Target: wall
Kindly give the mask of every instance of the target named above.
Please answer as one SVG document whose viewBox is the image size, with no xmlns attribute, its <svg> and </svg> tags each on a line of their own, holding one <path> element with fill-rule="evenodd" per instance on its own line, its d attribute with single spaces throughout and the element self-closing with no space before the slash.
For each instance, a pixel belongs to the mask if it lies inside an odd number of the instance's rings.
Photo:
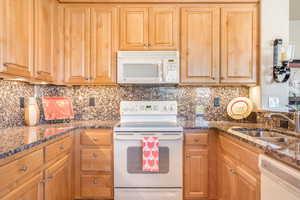
<svg viewBox="0 0 300 200">
<path fill-rule="evenodd" d="M 176 100 L 179 106 L 178 115 L 179 119 L 188 119 L 192 120 L 198 117 L 208 120 L 231 120 L 227 114 L 226 107 L 230 100 L 236 97 L 243 96 L 249 97 L 249 89 L 246 87 L 185 87 L 123 87 L 77 86 L 71 87 L 42 85 L 35 87 L 26 83 L 7 81 L 0 81 L 0 106 L 1 110 L 0 117 L 0 128 L 3 128 L 24 125 L 24 110 L 20 108 L 19 98 L 24 97 L 37 96 L 41 107 L 41 97 L 63 96 L 72 98 L 75 115 L 75 120 L 119 120 L 119 107 L 120 101 L 131 100 Z M 214 97 L 221 97 L 221 103 L 220 107 L 213 107 Z M 96 103 L 96 107 L 89 107 L 89 97 L 95 97 Z M 41 123 L 49 123 L 44 121 L 42 112 L 41 119 Z M 204 113 L 199 112 L 199 104 Z"/>
<path fill-rule="evenodd" d="M 260 44 L 261 48 L 260 73 L 261 80 L 260 81 L 260 87 L 252 88 L 250 91 L 250 96 L 253 101 L 255 101 L 258 109 L 270 109 L 268 103 L 269 97 L 278 97 L 280 102 L 279 108 L 282 108 L 288 104 L 288 83 L 278 83 L 274 82 L 272 76 L 273 54 L 273 50 L 272 41 L 277 38 L 281 38 L 285 41 L 289 41 L 289 0 L 261 0 L 261 33 Z M 261 98 L 257 98 L 257 94 L 259 94 Z"/>
<path fill-rule="evenodd" d="M 296 46 L 295 57 L 296 59 L 300 59 L 300 20 L 291 20 L 290 23 L 290 43 Z M 299 4 L 299 8 L 300 10 L 300 6 Z"/>
</svg>

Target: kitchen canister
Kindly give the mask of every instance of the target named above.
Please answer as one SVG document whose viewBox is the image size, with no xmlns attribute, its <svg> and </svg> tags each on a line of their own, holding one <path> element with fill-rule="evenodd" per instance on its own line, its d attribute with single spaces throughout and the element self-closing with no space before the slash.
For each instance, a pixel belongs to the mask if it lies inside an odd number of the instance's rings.
<svg viewBox="0 0 300 200">
<path fill-rule="evenodd" d="M 39 108 L 37 104 L 36 98 L 32 97 L 30 97 L 29 96 L 27 105 L 25 107 L 25 124 L 29 126 L 34 126 L 38 124 L 40 117 L 40 112 Z"/>
</svg>

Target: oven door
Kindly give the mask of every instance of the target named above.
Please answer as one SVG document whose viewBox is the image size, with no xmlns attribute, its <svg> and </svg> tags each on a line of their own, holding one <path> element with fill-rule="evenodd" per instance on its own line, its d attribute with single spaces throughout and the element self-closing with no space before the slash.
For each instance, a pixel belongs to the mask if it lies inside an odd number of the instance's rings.
<svg viewBox="0 0 300 200">
<path fill-rule="evenodd" d="M 157 84 L 161 82 L 162 82 L 163 74 L 163 63 L 161 60 L 151 59 L 138 59 L 134 58 L 136 59 L 120 59 L 118 63 L 118 83 L 129 84 Z"/>
<path fill-rule="evenodd" d="M 136 134 L 132 133 L 125 134 L 123 133 L 119 135 L 115 133 L 114 156 L 114 179 L 115 187 L 128 188 L 132 187 L 136 188 L 141 187 L 164 187 L 179 188 L 183 186 L 182 175 L 182 158 L 183 138 L 182 133 L 162 133 L 153 134 L 146 133 L 144 134 L 140 133 Z M 142 139 L 147 136 L 158 136 L 159 140 L 159 172 L 157 173 L 143 172 L 142 167 Z"/>
</svg>

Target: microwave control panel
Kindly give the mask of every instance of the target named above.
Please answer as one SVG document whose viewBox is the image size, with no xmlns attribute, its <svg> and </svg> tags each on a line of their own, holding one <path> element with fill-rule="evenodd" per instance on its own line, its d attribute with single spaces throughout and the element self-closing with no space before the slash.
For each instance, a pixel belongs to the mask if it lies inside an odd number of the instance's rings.
<svg viewBox="0 0 300 200">
<path fill-rule="evenodd" d="M 178 60 L 172 59 L 168 59 L 164 61 L 164 69 L 165 67 L 164 72 L 165 76 L 164 79 L 165 82 L 177 82 L 179 79 L 179 67 L 178 67 L 179 65 L 177 61 Z"/>
</svg>

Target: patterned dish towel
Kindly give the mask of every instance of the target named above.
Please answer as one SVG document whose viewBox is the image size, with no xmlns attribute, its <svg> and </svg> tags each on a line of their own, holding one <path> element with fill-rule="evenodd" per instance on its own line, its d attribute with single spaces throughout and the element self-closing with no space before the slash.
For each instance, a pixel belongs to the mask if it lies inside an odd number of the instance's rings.
<svg viewBox="0 0 300 200">
<path fill-rule="evenodd" d="M 59 97 L 46 97 L 48 98 L 43 98 L 42 101 L 45 118 L 45 120 L 52 120 L 65 119 L 69 119 L 74 118 L 74 114 L 71 100 L 69 98 Z"/>
<path fill-rule="evenodd" d="M 142 142 L 143 154 L 143 171 L 146 172 L 159 172 L 159 141 L 158 137 L 154 136 L 156 137 L 144 137 Z"/>
</svg>

